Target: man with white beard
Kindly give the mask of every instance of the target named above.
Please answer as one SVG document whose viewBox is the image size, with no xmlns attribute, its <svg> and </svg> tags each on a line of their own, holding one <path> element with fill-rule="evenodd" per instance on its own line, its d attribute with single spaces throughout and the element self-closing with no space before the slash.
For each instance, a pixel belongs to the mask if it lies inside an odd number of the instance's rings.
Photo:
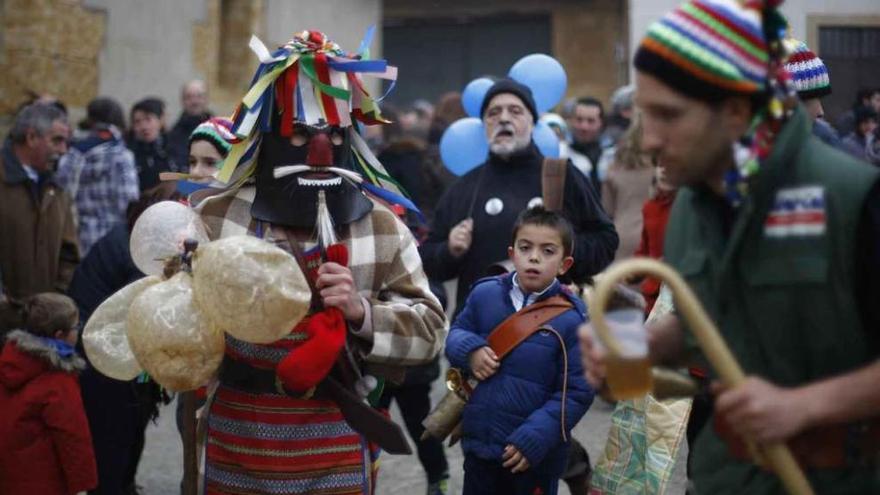
<svg viewBox="0 0 880 495">
<path fill-rule="evenodd" d="M 488 91 L 483 102 L 481 113 L 490 147 L 490 155 L 487 161 L 464 175 L 446 191 L 438 204 L 429 237 L 420 249 L 425 270 L 432 279 L 447 280 L 458 277 L 456 311 L 462 307 L 473 282 L 484 276 L 489 266 L 506 259 L 512 226 L 521 211 L 542 202 L 542 165 L 544 158 L 532 141 L 531 135 L 538 116 L 531 91 L 525 86 L 510 79 L 500 79 Z M 575 228 L 574 265 L 570 272 L 575 282 L 584 282 L 592 275 L 602 270 L 613 258 L 619 240 L 612 224 L 604 212 L 589 181 L 569 162 L 567 166 L 563 199 L 563 211 Z"/>
</svg>

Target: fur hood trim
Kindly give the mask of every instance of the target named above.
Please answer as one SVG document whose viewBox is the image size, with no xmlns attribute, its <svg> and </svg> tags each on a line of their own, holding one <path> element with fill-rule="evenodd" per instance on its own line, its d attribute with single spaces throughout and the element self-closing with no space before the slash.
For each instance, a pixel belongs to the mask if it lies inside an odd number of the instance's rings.
<svg viewBox="0 0 880 495">
<path fill-rule="evenodd" d="M 57 350 L 41 341 L 40 338 L 22 330 L 15 330 L 6 335 L 7 342 L 14 342 L 17 349 L 24 353 L 37 357 L 49 363 L 52 367 L 65 372 L 78 372 L 83 370 L 87 367 L 85 360 L 75 353 L 68 357 L 63 357 L 58 354 Z"/>
</svg>

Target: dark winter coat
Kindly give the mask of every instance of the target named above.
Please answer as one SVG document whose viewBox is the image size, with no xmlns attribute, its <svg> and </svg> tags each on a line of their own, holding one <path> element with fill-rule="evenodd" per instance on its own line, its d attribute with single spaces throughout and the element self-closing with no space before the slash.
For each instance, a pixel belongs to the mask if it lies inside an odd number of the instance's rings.
<svg viewBox="0 0 880 495">
<path fill-rule="evenodd" d="M 181 111 L 180 117 L 167 135 L 168 141 L 167 151 L 172 161 L 176 164 L 178 168 L 184 168 L 188 167 L 189 159 L 189 139 L 192 133 L 199 124 L 212 117 L 210 112 L 198 115 L 191 115 Z"/>
<path fill-rule="evenodd" d="M 377 157 L 392 177 L 399 182 L 420 209 L 426 221 L 430 224 L 433 218 L 435 209 L 440 197 L 449 185 L 454 181 L 455 177 L 442 166 L 438 164 L 439 158 L 436 147 L 430 147 L 415 139 L 405 138 L 390 143 Z"/>
<path fill-rule="evenodd" d="M 139 190 L 144 191 L 157 186 L 160 182 L 159 174 L 163 172 L 188 172 L 188 163 L 180 164 L 175 163 L 169 152 L 167 145 L 167 137 L 163 134 L 156 141 L 149 143 L 132 138 L 127 144 L 135 157 L 135 163 L 138 173 Z"/>
<path fill-rule="evenodd" d="M 541 179 L 543 157 L 535 146 L 531 146 L 506 161 L 492 154 L 487 162 L 463 176 L 447 190 L 437 206 L 429 237 L 420 248 L 425 271 L 430 278 L 442 281 L 458 277 L 456 311 L 460 310 L 473 283 L 486 274 L 491 264 L 507 259 L 507 248 L 511 243 L 511 232 L 517 217 L 531 203 L 542 196 Z M 612 260 L 619 241 L 613 224 L 603 210 L 596 193 L 585 176 L 569 163 L 566 172 L 563 212 L 572 224 L 575 233 L 573 258 L 575 262 L 569 273 L 576 282 L 581 283 L 607 266 Z M 474 224 L 471 248 L 457 260 L 448 250 L 448 237 L 451 229 L 467 217 L 472 217 Z"/>
<path fill-rule="evenodd" d="M 5 495 L 72 494 L 91 489 L 97 485 L 97 475 L 89 428 L 83 408 L 76 372 L 84 366 L 82 359 L 76 356 L 64 357 L 38 337 L 20 330 L 9 332 L 0 360 L 0 470 L 0 493 Z"/>
<path fill-rule="evenodd" d="M 86 322 L 93 312 L 103 301 L 128 284 L 145 276 L 134 264 L 129 249 L 129 232 L 127 223 L 119 223 L 96 243 L 75 271 L 69 287 L 68 294 L 77 304 L 82 322 Z"/>
<path fill-rule="evenodd" d="M 868 161 L 867 152 L 867 137 L 856 132 L 853 132 L 842 139 L 842 149 L 854 157 L 866 162 Z"/>
<path fill-rule="evenodd" d="M 561 349 L 559 341 L 550 331 L 540 331 L 533 334 L 502 359 L 500 367 L 496 373 L 476 387 L 463 413 L 463 430 L 462 447 L 464 452 L 483 459 L 501 461 L 504 448 L 511 443 L 527 458 L 532 468 L 560 477 L 566 465 L 568 442 L 564 442 L 561 433 L 561 409 L 563 397 L 563 376 L 567 373 L 567 388 L 565 396 L 565 423 L 566 437 L 592 404 L 594 393 L 585 380 L 578 344 L 577 329 L 586 319 L 586 309 L 581 301 L 563 289 L 556 281 L 537 301 L 560 294 L 572 301 L 574 307 L 546 324 L 562 336 L 566 350 Z M 500 323 L 515 312 L 510 296 L 513 274 L 483 279 L 474 285 L 463 310 L 453 324 L 446 342 L 446 355 L 451 365 L 469 372 L 469 357 L 472 352 L 487 345 L 487 337 Z M 563 351 L 567 354 L 568 368 L 564 368 Z"/>
<path fill-rule="evenodd" d="M 99 494 L 122 494 L 133 482 L 144 440 L 144 431 L 150 418 L 157 414 L 157 405 L 162 398 L 158 386 L 153 382 L 140 383 L 136 380 L 120 381 L 104 376 L 89 365 L 80 376 L 83 403 L 88 417 L 96 459 L 98 464 Z M 129 235 L 127 223 L 121 223 L 112 229 L 94 245 L 77 269 L 70 284 L 69 295 L 77 304 L 81 318 L 84 324 L 97 307 L 115 292 L 132 282 L 144 276 L 133 263 L 129 249 Z"/>
</svg>

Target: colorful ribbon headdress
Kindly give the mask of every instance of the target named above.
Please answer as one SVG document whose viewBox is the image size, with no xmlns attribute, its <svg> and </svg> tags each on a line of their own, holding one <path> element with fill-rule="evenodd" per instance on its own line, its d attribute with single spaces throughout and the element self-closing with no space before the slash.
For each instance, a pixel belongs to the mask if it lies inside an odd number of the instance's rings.
<svg viewBox="0 0 880 495">
<path fill-rule="evenodd" d="M 262 133 L 272 131 L 273 121 L 280 126 L 279 132 L 283 136 L 291 136 L 295 121 L 311 125 L 331 125 L 351 128 L 353 119 L 368 125 L 389 123 L 382 116 L 376 100 L 364 88 L 362 75 L 370 75 L 392 81 L 388 91 L 392 90 L 397 74 L 396 67 L 388 66 L 385 60 L 369 60 L 368 47 L 374 31 L 370 28 L 357 54 L 348 54 L 319 31 L 304 31 L 297 34 L 287 43 L 271 53 L 259 39 L 252 35 L 250 47 L 261 61 L 248 90 L 232 117 L 235 142 L 217 178 L 220 182 L 234 186 L 239 185 L 252 175 L 256 167 L 255 161 Z M 384 172 L 357 133 L 350 131 L 357 160 L 367 177 L 377 185 L 386 186 L 380 178 L 397 186 Z"/>
</svg>

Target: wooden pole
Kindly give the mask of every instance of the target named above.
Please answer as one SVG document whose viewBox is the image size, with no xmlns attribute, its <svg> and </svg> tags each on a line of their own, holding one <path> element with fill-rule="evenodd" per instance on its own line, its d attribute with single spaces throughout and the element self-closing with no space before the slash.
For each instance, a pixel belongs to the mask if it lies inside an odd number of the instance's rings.
<svg viewBox="0 0 880 495">
<path fill-rule="evenodd" d="M 180 399 L 183 405 L 183 457 L 184 462 L 183 495 L 197 495 L 198 479 L 197 447 L 196 438 L 196 398 L 194 390 L 180 393 Z"/>
<path fill-rule="evenodd" d="M 693 292 L 681 276 L 666 264 L 650 258 L 634 258 L 611 265 L 598 282 L 595 289 L 590 310 L 592 326 L 612 356 L 621 356 L 622 347 L 612 334 L 605 319 L 604 312 L 617 282 L 635 274 L 643 274 L 652 276 L 661 280 L 669 286 L 675 298 L 676 308 L 689 325 L 703 352 L 724 383 L 731 387 L 735 387 L 745 381 L 745 375 L 714 324 L 700 304 Z M 773 470 L 782 480 L 789 494 L 794 495 L 813 495 L 813 491 L 806 478 L 787 446 L 783 443 L 759 446 L 760 452 L 765 456 Z"/>
</svg>

